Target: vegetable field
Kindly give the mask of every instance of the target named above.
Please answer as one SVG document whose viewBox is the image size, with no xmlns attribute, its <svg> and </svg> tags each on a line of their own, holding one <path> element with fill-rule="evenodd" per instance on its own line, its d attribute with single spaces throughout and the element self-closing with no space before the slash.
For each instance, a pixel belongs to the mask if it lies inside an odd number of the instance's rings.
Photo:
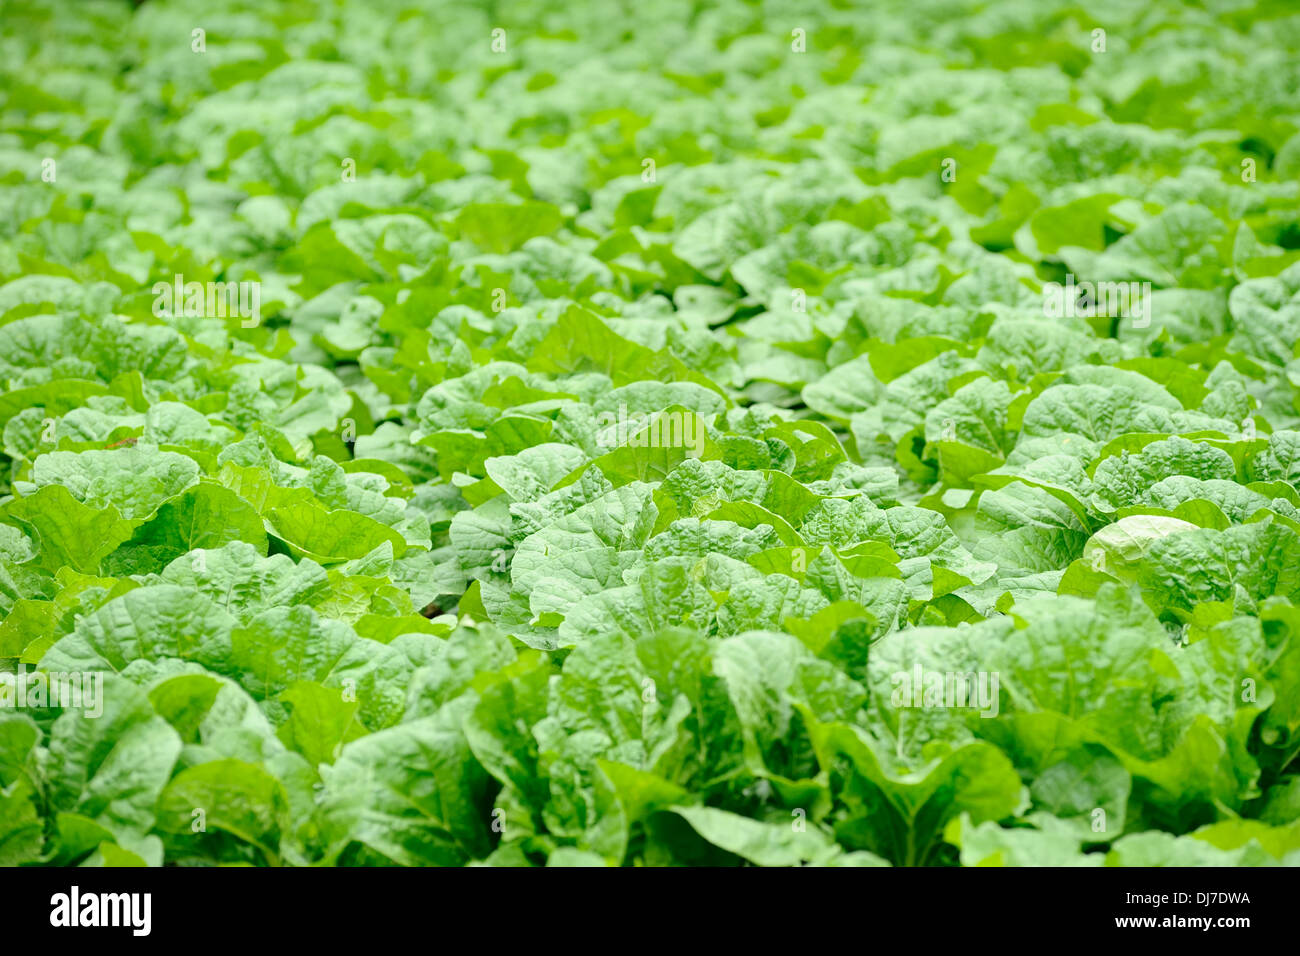
<svg viewBox="0 0 1300 956">
<path fill-rule="evenodd" d="M 0 865 L 1272 866 L 1300 864 L 1300 11 L 1291 0 L 957 2 L 264 0 L 0 1 Z"/>
</svg>

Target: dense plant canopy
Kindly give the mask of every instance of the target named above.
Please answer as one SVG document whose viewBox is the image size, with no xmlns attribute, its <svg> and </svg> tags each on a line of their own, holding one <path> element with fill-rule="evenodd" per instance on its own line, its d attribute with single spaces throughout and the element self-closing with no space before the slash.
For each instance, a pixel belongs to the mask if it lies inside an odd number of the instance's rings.
<svg viewBox="0 0 1300 956">
<path fill-rule="evenodd" d="M 144 4 L 13 0 L 0 6 L 0 405 L 5 474 L 0 520 L 0 864 L 1025 864 L 1300 864 L 1300 10 L 1284 0 L 1179 2 L 498 2 L 192 0 Z"/>
</svg>

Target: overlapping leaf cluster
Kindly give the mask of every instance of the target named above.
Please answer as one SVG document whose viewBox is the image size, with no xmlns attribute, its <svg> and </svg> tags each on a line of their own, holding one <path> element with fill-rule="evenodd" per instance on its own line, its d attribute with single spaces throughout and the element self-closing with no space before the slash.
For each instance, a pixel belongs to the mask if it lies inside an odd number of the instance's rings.
<svg viewBox="0 0 1300 956">
<path fill-rule="evenodd" d="M 102 712 L 34 705 L 0 711 L 0 864 L 504 864 L 1296 864 L 1300 837 L 1300 17 L 1290 3 L 782 3 L 334 2 L 79 3 L 8 3 L 0 20 L 0 408 L 7 483 L 0 504 L 0 692 L 28 671 L 104 675 Z M 1052 313 L 1042 287 L 1072 280 L 1151 283 L 1148 318 Z M 154 283 L 259 282 L 260 322 L 159 307 Z M 899 674 L 996 674 L 995 714 L 898 698 Z"/>
</svg>

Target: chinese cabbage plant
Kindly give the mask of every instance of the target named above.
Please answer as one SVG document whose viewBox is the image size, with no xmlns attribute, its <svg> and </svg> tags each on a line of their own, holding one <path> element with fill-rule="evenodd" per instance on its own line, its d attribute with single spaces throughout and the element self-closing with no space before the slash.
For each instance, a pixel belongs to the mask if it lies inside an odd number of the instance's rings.
<svg viewBox="0 0 1300 956">
<path fill-rule="evenodd" d="M 879 2 L 421 2 L 27 2 L 0 16 L 0 429 L 0 865 L 1294 865 L 1300 862 L 1300 15 L 1292 3 Z"/>
</svg>

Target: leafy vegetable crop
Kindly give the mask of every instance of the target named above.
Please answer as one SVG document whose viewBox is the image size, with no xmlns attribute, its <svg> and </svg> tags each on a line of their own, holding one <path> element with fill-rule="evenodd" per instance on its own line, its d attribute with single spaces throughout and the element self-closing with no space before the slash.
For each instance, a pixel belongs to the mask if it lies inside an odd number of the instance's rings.
<svg viewBox="0 0 1300 956">
<path fill-rule="evenodd" d="M 1300 855 L 1300 15 L 1290 1 L 746 3 L 398 2 L 14 2 L 0 14 L 0 415 L 6 478 L 0 506 L 0 864 L 580 865 L 1298 864 Z"/>
</svg>

